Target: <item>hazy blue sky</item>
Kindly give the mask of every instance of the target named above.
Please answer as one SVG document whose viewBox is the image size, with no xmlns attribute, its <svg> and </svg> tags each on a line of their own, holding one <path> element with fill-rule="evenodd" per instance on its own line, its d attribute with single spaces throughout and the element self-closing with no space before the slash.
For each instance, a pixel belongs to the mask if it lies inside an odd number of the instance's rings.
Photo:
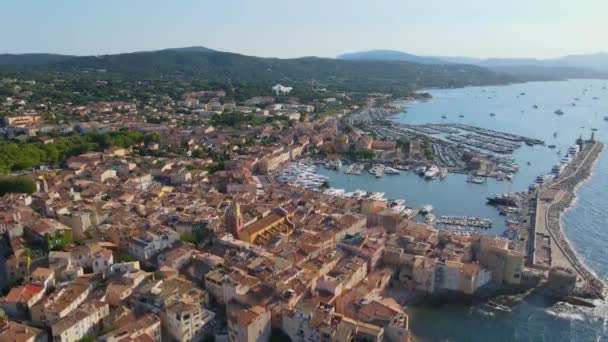
<svg viewBox="0 0 608 342">
<path fill-rule="evenodd" d="M 608 0 L 310 0 L 37 0 L 2 0 L 0 20 L 0 53 L 48 52 L 72 54 L 100 54 L 199 45 L 221 50 L 261 56 L 293 57 L 314 55 L 332 57 L 345 52 L 375 49 L 395 49 L 425 55 L 461 55 L 481 57 L 550 57 L 568 54 L 608 51 Z"/>
</svg>

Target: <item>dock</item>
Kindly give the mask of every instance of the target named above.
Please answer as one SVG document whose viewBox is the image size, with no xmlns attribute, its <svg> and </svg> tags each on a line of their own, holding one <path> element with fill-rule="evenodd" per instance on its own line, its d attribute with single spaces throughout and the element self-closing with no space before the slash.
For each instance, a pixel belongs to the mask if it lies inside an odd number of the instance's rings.
<svg viewBox="0 0 608 342">
<path fill-rule="evenodd" d="M 602 281 L 583 264 L 566 239 L 560 225 L 560 217 L 563 212 L 570 207 L 574 200 L 577 186 L 590 176 L 595 161 L 603 149 L 603 144 L 596 142 L 587 142 L 570 165 L 566 169 L 560 177 L 541 186 L 537 191 L 537 195 L 534 199 L 536 203 L 535 232 L 530 250 L 533 265 L 542 269 L 548 269 L 555 266 L 565 267 L 573 270 L 578 274 L 577 285 L 577 294 L 589 298 L 602 298 L 605 286 Z"/>
<path fill-rule="evenodd" d="M 350 115 L 347 120 L 352 125 L 372 135 L 379 140 L 389 140 L 394 141 L 415 139 L 428 142 L 432 151 L 434 164 L 451 172 L 464 173 L 469 173 L 464 159 L 465 154 L 473 154 L 481 157 L 495 166 L 495 171 L 484 175 L 484 177 L 495 177 L 500 180 L 504 179 L 501 175 L 517 173 L 518 166 L 512 157 L 513 153 L 525 144 L 531 146 L 544 144 L 543 140 L 457 123 L 443 123 L 409 124 L 392 121 L 390 117 L 394 113 L 388 113 L 378 108 L 369 107 Z"/>
</svg>

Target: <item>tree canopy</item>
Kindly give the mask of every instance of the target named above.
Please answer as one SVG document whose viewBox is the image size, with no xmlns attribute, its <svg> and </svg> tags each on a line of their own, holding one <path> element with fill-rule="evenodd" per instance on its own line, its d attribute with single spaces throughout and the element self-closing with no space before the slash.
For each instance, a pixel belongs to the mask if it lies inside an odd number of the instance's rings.
<svg viewBox="0 0 608 342">
<path fill-rule="evenodd" d="M 92 151 L 101 151 L 110 147 L 129 147 L 139 143 L 153 141 L 157 138 L 152 134 L 144 134 L 139 132 L 128 130 L 122 130 L 115 132 L 110 132 L 102 134 L 95 133 L 77 134 L 62 138 L 53 143 L 45 144 L 41 142 L 22 142 L 0 141 L 0 173 L 7 173 L 11 171 L 17 171 L 24 170 L 43 165 L 58 166 L 70 157 Z"/>
<path fill-rule="evenodd" d="M 36 186 L 33 180 L 28 177 L 22 176 L 17 177 L 0 177 L 0 196 L 9 193 L 23 193 L 30 194 L 36 191 Z"/>
</svg>

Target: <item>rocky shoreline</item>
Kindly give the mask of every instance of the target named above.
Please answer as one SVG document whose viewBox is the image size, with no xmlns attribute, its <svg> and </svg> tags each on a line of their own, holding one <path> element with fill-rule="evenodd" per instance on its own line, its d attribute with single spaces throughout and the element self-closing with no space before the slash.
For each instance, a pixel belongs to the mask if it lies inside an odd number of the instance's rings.
<svg viewBox="0 0 608 342">
<path fill-rule="evenodd" d="M 551 204 L 547 213 L 547 229 L 553 237 L 556 244 L 562 251 L 569 261 L 574 269 L 580 274 L 585 283 L 583 287 L 577 289 L 575 295 L 587 298 L 603 298 L 605 287 L 604 283 L 583 264 L 565 236 L 561 227 L 561 214 L 566 210 L 570 208 L 576 197 L 576 191 L 579 185 L 582 183 L 591 175 L 594 164 L 603 149 L 603 144 L 597 143 L 589 143 L 584 147 L 589 151 L 582 151 L 586 155 L 573 173 L 566 176 L 552 186 L 565 192 L 563 196 L 557 201 Z"/>
</svg>

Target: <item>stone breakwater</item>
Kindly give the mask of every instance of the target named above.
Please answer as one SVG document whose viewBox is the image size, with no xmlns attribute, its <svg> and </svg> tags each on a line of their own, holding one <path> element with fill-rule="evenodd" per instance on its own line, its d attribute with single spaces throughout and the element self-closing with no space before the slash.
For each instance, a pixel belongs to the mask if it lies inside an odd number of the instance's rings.
<svg viewBox="0 0 608 342">
<path fill-rule="evenodd" d="M 603 282 L 599 279 L 583 265 L 565 237 L 560 225 L 560 215 L 571 206 L 575 199 L 577 187 L 591 175 L 593 166 L 598 157 L 603 149 L 603 144 L 599 143 L 591 143 L 586 145 L 582 152 L 577 164 L 569 170 L 555 183 L 550 186 L 562 191 L 562 196 L 556 196 L 555 201 L 551 204 L 547 212 L 547 229 L 553 237 L 557 245 L 562 251 L 569 261 L 574 269 L 580 274 L 584 281 L 584 286 L 578 289 L 576 294 L 580 296 L 592 298 L 603 298 L 604 286 Z"/>
</svg>

